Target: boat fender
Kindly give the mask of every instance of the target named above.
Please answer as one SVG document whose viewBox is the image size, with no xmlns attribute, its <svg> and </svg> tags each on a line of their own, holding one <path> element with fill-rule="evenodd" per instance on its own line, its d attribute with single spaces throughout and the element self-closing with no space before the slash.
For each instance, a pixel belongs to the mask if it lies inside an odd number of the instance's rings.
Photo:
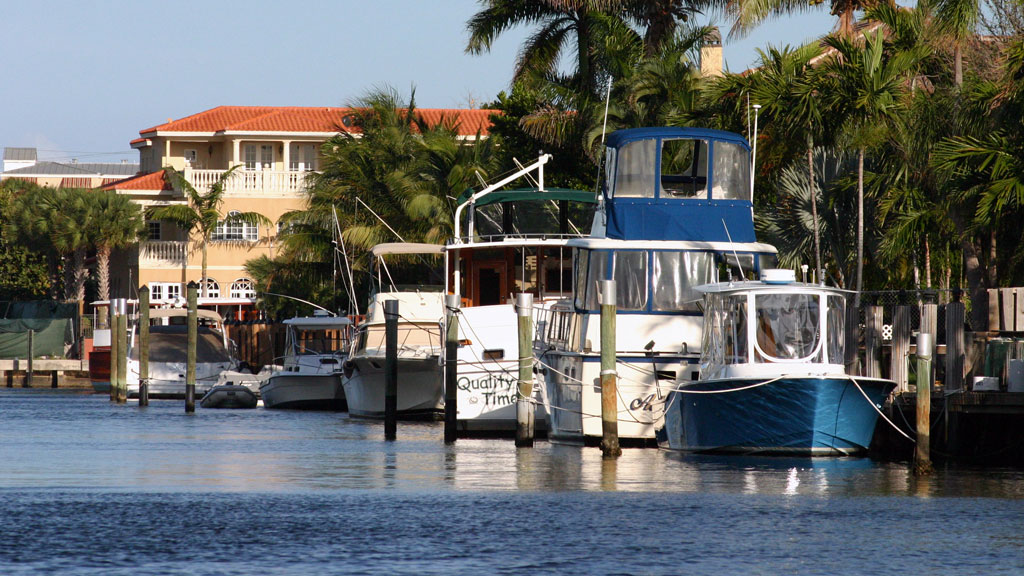
<svg viewBox="0 0 1024 576">
<path fill-rule="evenodd" d="M 346 360 L 343 364 L 343 373 L 346 378 L 351 378 L 354 371 L 354 364 L 350 360 Z"/>
</svg>

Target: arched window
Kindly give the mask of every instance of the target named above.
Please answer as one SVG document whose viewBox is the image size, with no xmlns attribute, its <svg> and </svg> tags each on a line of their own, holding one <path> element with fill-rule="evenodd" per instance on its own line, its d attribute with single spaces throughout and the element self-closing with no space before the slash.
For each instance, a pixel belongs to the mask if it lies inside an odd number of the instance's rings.
<svg viewBox="0 0 1024 576">
<path fill-rule="evenodd" d="M 213 240 L 230 241 L 256 241 L 258 238 L 258 227 L 237 221 L 229 223 L 225 221 L 220 221 L 217 226 L 212 238 Z M 231 211 L 228 215 L 229 218 L 239 215 L 239 211 Z"/>
<path fill-rule="evenodd" d="M 206 287 L 206 296 L 210 298 L 216 298 L 220 297 L 219 284 L 213 279 L 208 277 L 205 281 Z M 200 286 L 199 294 L 202 295 L 202 290 Z"/>
<path fill-rule="evenodd" d="M 241 278 L 232 283 L 230 291 L 230 298 L 245 298 L 254 299 L 256 296 L 255 284 L 249 279 L 245 278 Z"/>
</svg>

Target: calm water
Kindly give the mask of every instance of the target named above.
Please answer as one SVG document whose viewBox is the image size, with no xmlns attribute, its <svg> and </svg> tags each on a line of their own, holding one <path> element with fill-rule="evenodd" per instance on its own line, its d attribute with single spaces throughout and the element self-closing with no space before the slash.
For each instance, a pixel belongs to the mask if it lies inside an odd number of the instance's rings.
<svg viewBox="0 0 1024 576">
<path fill-rule="evenodd" d="M 441 424 L 399 424 L 398 442 L 384 443 L 382 424 L 348 419 L 346 415 L 263 410 L 183 412 L 183 402 L 155 401 L 147 408 L 111 405 L 105 396 L 36 390 L 0 389 L 0 574 L 682 574 L 1024 574 L 1024 470 L 942 469 L 927 481 L 913 478 L 906 465 L 857 460 L 684 457 L 653 449 L 630 449 L 616 462 L 602 462 L 599 450 L 539 443 L 532 449 L 517 449 L 506 440 L 460 440 L 454 447 L 443 446 Z"/>
</svg>

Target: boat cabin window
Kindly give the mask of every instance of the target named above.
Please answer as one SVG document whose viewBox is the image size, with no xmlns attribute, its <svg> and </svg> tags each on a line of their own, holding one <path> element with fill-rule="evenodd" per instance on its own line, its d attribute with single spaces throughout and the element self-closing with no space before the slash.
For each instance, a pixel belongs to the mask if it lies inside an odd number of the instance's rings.
<svg viewBox="0 0 1024 576">
<path fill-rule="evenodd" d="M 428 324 L 399 322 L 397 331 L 399 351 L 400 354 L 413 350 L 422 349 L 436 352 L 440 346 L 440 332 L 437 324 Z M 367 325 L 359 332 L 355 349 L 359 352 L 370 350 L 384 352 L 386 344 L 386 326 L 374 324 Z"/>
<path fill-rule="evenodd" d="M 345 331 L 339 330 L 295 330 L 288 333 L 289 348 L 293 349 L 295 354 L 299 355 L 306 354 L 313 355 L 328 354 L 346 351 L 348 347 L 348 339 Z"/>
<path fill-rule="evenodd" d="M 727 281 L 731 280 L 736 281 L 754 279 L 756 278 L 756 271 L 754 267 L 755 254 L 746 253 L 734 253 L 730 252 L 719 254 L 719 260 L 718 281 Z M 763 264 L 761 269 L 764 269 Z"/>
<path fill-rule="evenodd" d="M 608 279 L 607 268 L 608 253 L 601 251 L 590 252 L 587 262 L 586 275 L 587 280 L 585 285 L 586 291 L 585 308 L 592 310 L 600 309 L 599 293 L 599 281 Z"/>
<path fill-rule="evenodd" d="M 820 321 L 821 303 L 819 294 L 759 294 L 754 297 L 756 322 L 755 332 L 758 352 L 756 360 L 760 362 L 780 360 L 799 360 L 810 359 L 818 349 L 820 334 Z"/>
<path fill-rule="evenodd" d="M 750 156 L 748 150 L 739 144 L 728 142 L 714 142 L 714 161 L 712 199 L 729 200 L 750 200 Z"/>
<path fill-rule="evenodd" d="M 703 333 L 702 372 L 713 366 L 720 366 L 726 364 L 739 364 L 748 362 L 747 317 L 747 300 L 745 295 L 735 296 L 709 295 L 705 302 L 706 307 Z"/>
<path fill-rule="evenodd" d="M 645 310 L 647 303 L 648 271 L 647 263 L 648 259 L 646 251 L 616 251 L 614 254 L 612 279 L 616 281 L 616 305 L 618 310 Z"/>
<path fill-rule="evenodd" d="M 661 197 L 684 198 L 706 198 L 708 145 L 705 140 L 682 139 L 667 139 L 662 142 L 660 179 Z"/>
<path fill-rule="evenodd" d="M 631 142 L 622 147 L 619 152 L 615 170 L 616 174 L 614 188 L 615 197 L 653 198 L 655 193 L 654 170 L 656 155 L 656 140 L 649 139 Z"/>
<path fill-rule="evenodd" d="M 714 281 L 713 254 L 705 252 L 679 252 L 659 251 L 654 253 L 652 277 L 652 310 L 657 311 L 685 311 L 698 312 L 700 297 L 694 287 Z"/>
<path fill-rule="evenodd" d="M 827 300 L 827 345 L 826 349 L 828 355 L 827 362 L 836 364 L 844 362 L 845 340 L 845 298 L 840 295 L 828 295 Z"/>
</svg>

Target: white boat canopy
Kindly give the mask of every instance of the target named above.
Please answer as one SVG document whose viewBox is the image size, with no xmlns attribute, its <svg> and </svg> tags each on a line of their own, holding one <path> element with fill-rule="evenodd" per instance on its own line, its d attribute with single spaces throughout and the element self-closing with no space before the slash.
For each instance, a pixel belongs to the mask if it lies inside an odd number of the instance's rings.
<svg viewBox="0 0 1024 576">
<path fill-rule="evenodd" d="M 391 254 L 443 254 L 445 246 L 443 245 L 423 243 L 384 243 L 374 246 L 371 250 L 371 254 L 375 257 Z"/>
<path fill-rule="evenodd" d="M 288 326 L 303 330 L 325 330 L 342 329 L 352 324 L 350 319 L 346 317 L 322 316 L 315 316 L 313 317 L 297 317 L 285 320 L 283 323 Z"/>
</svg>

